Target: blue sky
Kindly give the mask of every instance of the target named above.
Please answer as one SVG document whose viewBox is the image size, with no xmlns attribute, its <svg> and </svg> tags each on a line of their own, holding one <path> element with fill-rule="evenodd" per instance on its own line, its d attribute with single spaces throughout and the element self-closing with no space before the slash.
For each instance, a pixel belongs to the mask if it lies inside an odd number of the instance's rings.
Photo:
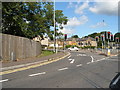
<svg viewBox="0 0 120 90">
<path fill-rule="evenodd" d="M 95 32 L 107 31 L 111 31 L 114 35 L 117 31 L 118 33 L 118 17 L 117 13 L 118 5 L 117 7 L 118 3 L 116 2 L 99 2 L 95 1 L 93 2 L 87 1 L 85 2 L 56 2 L 56 7 L 55 5 L 56 10 L 63 10 L 64 15 L 67 16 L 69 20 L 67 25 L 65 25 L 63 30 L 59 30 L 61 31 L 68 34 L 68 36 L 75 35 L 79 35 L 77 36 L 82 37 Z"/>
</svg>

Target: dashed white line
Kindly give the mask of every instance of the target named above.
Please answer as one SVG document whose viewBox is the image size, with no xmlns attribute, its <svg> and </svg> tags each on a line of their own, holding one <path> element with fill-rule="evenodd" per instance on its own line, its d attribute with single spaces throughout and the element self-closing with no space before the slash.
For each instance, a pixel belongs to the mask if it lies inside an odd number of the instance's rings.
<svg viewBox="0 0 120 90">
<path fill-rule="evenodd" d="M 6 79 L 4 80 L 0 80 L 0 83 L 4 82 L 9 80 L 10 79 Z"/>
<path fill-rule="evenodd" d="M 30 76 L 34 76 L 46 74 L 46 72 L 41 72 L 43 73 L 39 73 L 28 75 Z"/>
<path fill-rule="evenodd" d="M 67 67 L 65 68 L 58 69 L 58 71 L 62 71 L 68 69 Z"/>
<path fill-rule="evenodd" d="M 88 62 L 87 64 L 94 63 L 92 62 Z"/>
<path fill-rule="evenodd" d="M 75 65 L 78 67 L 82 66 L 82 64 L 78 64 L 80 65 Z"/>
</svg>

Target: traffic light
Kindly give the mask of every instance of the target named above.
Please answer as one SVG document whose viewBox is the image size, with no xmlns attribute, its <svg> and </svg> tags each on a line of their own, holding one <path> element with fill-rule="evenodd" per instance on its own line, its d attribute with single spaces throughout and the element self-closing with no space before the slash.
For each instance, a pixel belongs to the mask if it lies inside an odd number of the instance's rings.
<svg viewBox="0 0 120 90">
<path fill-rule="evenodd" d="M 65 41 L 67 38 L 67 34 L 64 35 Z"/>
<path fill-rule="evenodd" d="M 110 36 L 110 41 L 114 41 L 114 37 L 112 33 Z"/>
<path fill-rule="evenodd" d="M 105 39 L 106 41 L 108 38 L 108 33 L 106 32 L 104 33 Z"/>
<path fill-rule="evenodd" d="M 97 42 L 99 41 L 99 37 L 97 35 L 95 38 Z"/>
<path fill-rule="evenodd" d="M 101 41 L 105 41 L 105 36 L 103 35 L 101 35 Z"/>
<path fill-rule="evenodd" d="M 117 42 L 119 42 L 119 37 L 116 37 L 115 40 Z"/>
<path fill-rule="evenodd" d="M 110 39 L 111 32 L 107 32 L 108 34 L 108 39 Z"/>
</svg>

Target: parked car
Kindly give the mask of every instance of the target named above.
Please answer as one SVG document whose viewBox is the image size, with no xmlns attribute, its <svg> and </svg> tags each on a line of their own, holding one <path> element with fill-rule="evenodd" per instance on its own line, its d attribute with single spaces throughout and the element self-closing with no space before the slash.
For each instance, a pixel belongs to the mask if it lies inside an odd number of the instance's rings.
<svg viewBox="0 0 120 90">
<path fill-rule="evenodd" d="M 76 51 L 80 50 L 76 47 L 70 47 L 72 48 L 68 48 L 68 50 L 72 51 Z"/>
</svg>

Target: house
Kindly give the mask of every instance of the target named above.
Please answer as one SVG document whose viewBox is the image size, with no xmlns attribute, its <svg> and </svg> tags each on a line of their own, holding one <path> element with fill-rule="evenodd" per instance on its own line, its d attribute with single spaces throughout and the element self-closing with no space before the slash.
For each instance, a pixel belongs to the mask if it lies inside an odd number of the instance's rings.
<svg viewBox="0 0 120 90">
<path fill-rule="evenodd" d="M 37 36 L 32 39 L 35 41 L 40 42 L 42 38 L 39 36 Z"/>
<path fill-rule="evenodd" d="M 49 43 L 49 38 L 47 37 L 43 37 L 43 40 L 40 36 L 36 36 L 38 37 L 33 38 L 34 41 L 41 42 L 41 45 L 46 46 L 48 47 Z"/>
<path fill-rule="evenodd" d="M 77 41 L 76 43 L 77 39 L 78 38 L 69 38 L 65 41 L 66 45 L 77 45 Z"/>
<path fill-rule="evenodd" d="M 77 41 L 77 46 L 81 47 L 88 46 L 95 46 L 96 48 L 97 44 L 97 43 L 94 38 L 90 37 L 86 38 L 79 38 Z"/>
<path fill-rule="evenodd" d="M 56 39 L 56 47 L 58 48 L 62 48 L 64 44 L 64 41 L 59 39 Z M 49 47 L 54 47 L 54 40 L 49 40 Z"/>
</svg>

